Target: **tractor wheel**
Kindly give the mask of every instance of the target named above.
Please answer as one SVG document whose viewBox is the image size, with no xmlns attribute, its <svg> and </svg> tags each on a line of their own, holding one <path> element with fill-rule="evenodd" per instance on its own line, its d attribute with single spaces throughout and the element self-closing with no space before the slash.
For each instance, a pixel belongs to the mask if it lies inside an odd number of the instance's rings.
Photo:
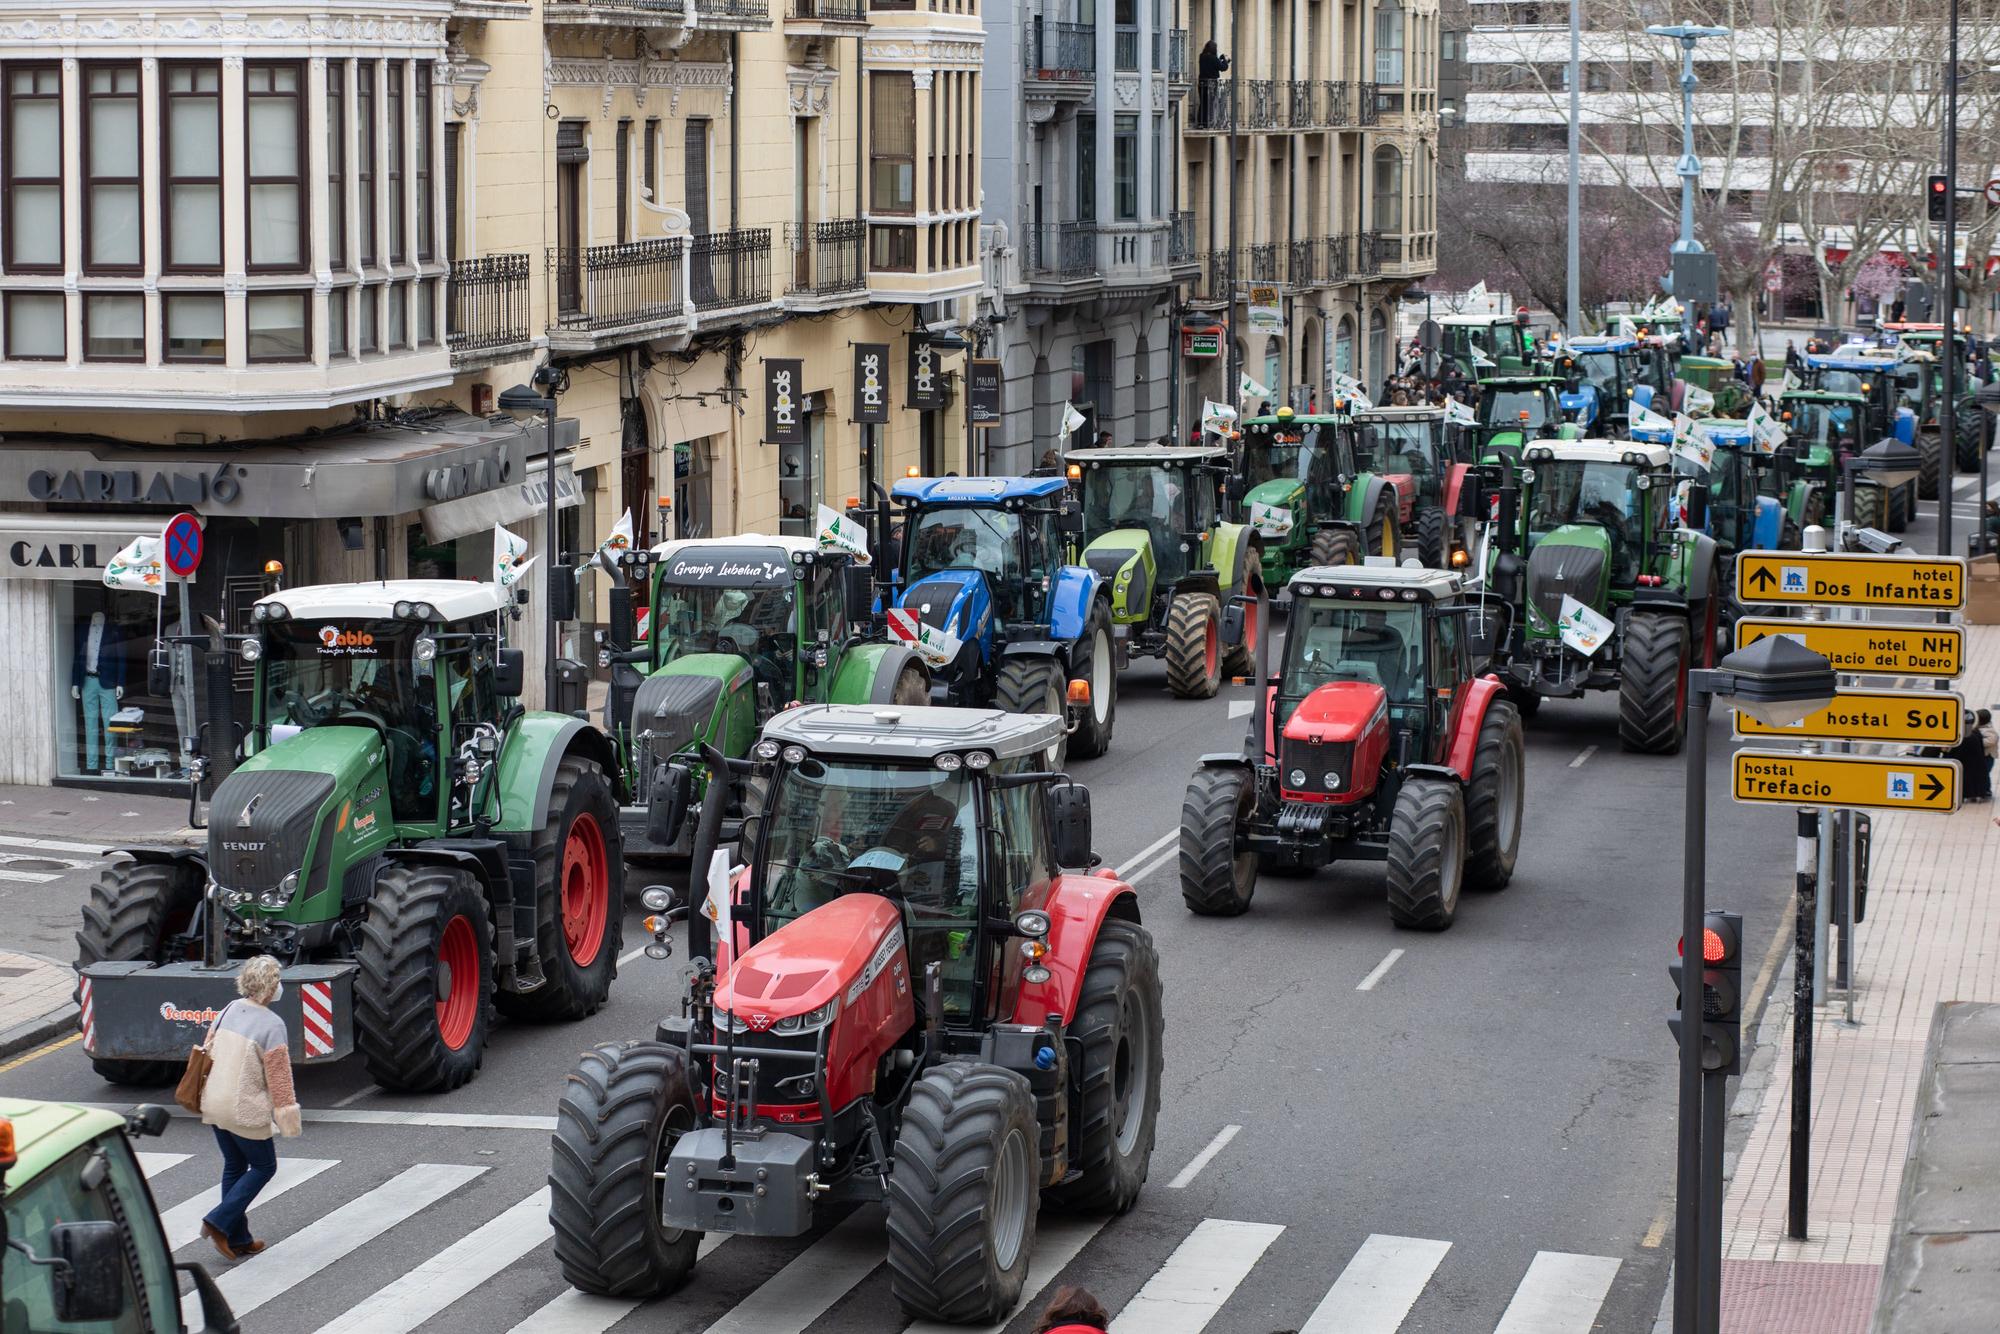
<svg viewBox="0 0 2000 1334">
<path fill-rule="evenodd" d="M 1622 747 L 1627 751 L 1658 754 L 1677 753 L 1683 745 L 1686 721 L 1686 681 L 1690 660 L 1688 623 L 1677 616 L 1640 614 L 1628 617 L 1622 650 L 1619 714 L 1619 734 Z"/>
<path fill-rule="evenodd" d="M 1934 499 L 1938 496 L 1943 444 L 1941 435 L 1938 431 L 1919 432 L 1916 438 L 1916 446 L 1919 456 L 1917 483 L 1917 492 L 1920 499 Z"/>
<path fill-rule="evenodd" d="M 1401 542 L 1400 526 L 1393 489 L 1386 488 L 1378 500 L 1375 512 L 1365 528 L 1364 554 L 1371 556 L 1385 556 L 1394 559 L 1399 555 Z"/>
<path fill-rule="evenodd" d="M 1719 652 L 1717 646 L 1721 623 L 1722 584 L 1712 571 L 1709 583 L 1711 592 L 1709 597 L 1695 604 L 1690 613 L 1691 665 L 1705 668 L 1714 666 Z"/>
<path fill-rule="evenodd" d="M 1853 489 L 1853 512 L 1849 519 L 1858 526 L 1886 529 L 1885 497 L 1886 493 L 1882 487 L 1870 484 L 1857 484 Z"/>
<path fill-rule="evenodd" d="M 660 1177 L 679 1138 L 698 1124 L 682 1050 L 653 1040 L 601 1044 L 582 1054 L 563 1085 L 552 1146 L 549 1219 L 554 1233 L 554 1249 L 564 1280 L 581 1291 L 606 1297 L 652 1298 L 677 1289 L 693 1270 L 702 1234 L 664 1227 Z"/>
<path fill-rule="evenodd" d="M 1452 926 L 1463 886 L 1466 863 L 1466 813 L 1460 786 L 1441 779 L 1407 778 L 1397 795 L 1390 826 L 1387 859 L 1387 899 L 1391 919 L 1396 926 L 1439 932 Z"/>
<path fill-rule="evenodd" d="M 1957 471 L 1965 475 L 1977 471 L 1981 455 L 1985 452 L 1984 413 L 1969 403 L 1960 409 L 1955 418 L 1956 427 L 1955 458 Z"/>
<path fill-rule="evenodd" d="M 609 994 L 622 941 L 624 872 L 618 809 L 610 782 L 595 762 L 572 754 L 559 763 L 549 798 L 549 818 L 534 837 L 536 938 L 546 982 L 531 992 L 503 992 L 495 999 L 501 1013 L 512 1019 L 535 1021 L 576 1020 L 596 1012 Z"/>
<path fill-rule="evenodd" d="M 1244 635 L 1242 644 L 1224 647 L 1222 670 L 1225 675 L 1248 678 L 1255 670 L 1255 654 L 1258 637 L 1266 632 L 1262 615 L 1264 607 L 1262 577 L 1253 563 L 1244 592 L 1256 595 L 1258 599 L 1244 609 Z"/>
<path fill-rule="evenodd" d="M 1019 714 L 1052 714 L 1065 719 L 1065 681 L 1060 665 L 1052 658 L 1036 656 L 1017 656 L 1002 659 L 995 686 L 994 706 L 1007 712 Z M 1051 746 L 1048 765 L 1056 772 L 1062 771 L 1068 755 L 1068 737 L 1066 733 Z"/>
<path fill-rule="evenodd" d="M 1091 691 L 1090 704 L 1070 740 L 1071 753 L 1075 758 L 1088 759 L 1101 756 L 1109 750 L 1114 732 L 1117 697 L 1116 657 L 1109 612 L 1105 602 L 1094 601 L 1085 626 L 1082 660 L 1072 659 L 1076 675 L 1088 681 Z"/>
<path fill-rule="evenodd" d="M 1188 593 L 1174 596 L 1170 605 L 1166 628 L 1165 657 L 1169 689 L 1176 697 L 1190 699 L 1211 699 L 1219 688 L 1221 677 L 1218 601 L 1213 595 Z"/>
<path fill-rule="evenodd" d="M 1433 507 L 1419 510 L 1416 520 L 1416 537 L 1420 558 L 1425 566 L 1438 569 L 1448 569 L 1446 543 L 1447 526 L 1445 512 L 1440 508 Z"/>
<path fill-rule="evenodd" d="M 1360 540 L 1352 529 L 1322 529 L 1314 533 L 1309 550 L 1308 566 L 1337 566 L 1361 564 L 1362 556 Z"/>
<path fill-rule="evenodd" d="M 161 865 L 128 861 L 108 866 L 100 872 L 83 906 L 81 928 L 75 934 L 78 967 L 104 961 L 168 961 L 168 938 L 186 931 L 202 899 L 202 878 L 198 864 L 180 861 Z M 159 1085 L 175 1083 L 185 1067 L 185 1060 L 93 1060 L 93 1069 L 109 1083 L 129 1085 Z"/>
<path fill-rule="evenodd" d="M 437 864 L 392 864 L 378 874 L 360 933 L 354 994 L 355 1043 L 372 1078 L 386 1089 L 405 1092 L 447 1091 L 467 1083 L 479 1070 L 492 1016 L 494 987 L 492 933 L 486 901 L 476 880 L 466 872 Z"/>
<path fill-rule="evenodd" d="M 918 1319 L 984 1325 L 1004 1319 L 1021 1297 L 1036 1233 L 1040 1135 L 1031 1088 L 1021 1073 L 990 1065 L 952 1061 L 929 1070 L 911 1092 L 897 1136 L 887 1191 L 888 1260 L 892 1291 L 905 1312 Z"/>
<path fill-rule="evenodd" d="M 920 706 L 930 703 L 929 683 L 922 669 L 914 664 L 906 664 L 899 672 L 891 693 L 891 703 L 898 706 Z"/>
<path fill-rule="evenodd" d="M 1494 699 L 1489 705 L 1478 735 L 1471 773 L 1464 792 L 1467 852 L 1464 874 L 1467 885 L 1476 891 L 1497 891 L 1506 888 L 1515 869 L 1521 828 L 1524 786 L 1524 743 L 1519 716 L 1505 699 Z"/>
<path fill-rule="evenodd" d="M 1184 799 L 1179 848 L 1179 871 L 1184 902 L 1190 911 L 1204 916 L 1235 916 L 1247 911 L 1254 893 L 1259 867 L 1256 851 L 1235 851 L 1236 827 L 1248 818 L 1254 808 L 1255 796 L 1251 772 L 1237 766 L 1198 769 L 1191 779 Z"/>
<path fill-rule="evenodd" d="M 1071 1129 L 1070 1164 L 1075 1176 L 1043 1193 L 1050 1202 L 1072 1210 L 1122 1213 L 1132 1208 L 1148 1175 L 1161 1093 L 1163 1061 L 1163 1007 L 1157 948 L 1150 933 L 1137 923 L 1108 918 L 1100 927 L 1081 986 L 1076 1014 L 1067 1031 L 1080 1049 L 1070 1068 L 1079 1091 L 1080 1120 Z"/>
</svg>

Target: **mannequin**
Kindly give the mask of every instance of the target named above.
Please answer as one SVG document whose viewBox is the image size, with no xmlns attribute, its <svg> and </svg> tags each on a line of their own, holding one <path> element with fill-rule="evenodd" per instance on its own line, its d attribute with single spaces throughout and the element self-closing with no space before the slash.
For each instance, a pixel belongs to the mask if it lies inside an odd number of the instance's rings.
<svg viewBox="0 0 2000 1334">
<path fill-rule="evenodd" d="M 111 742 L 107 726 L 124 693 L 124 663 L 121 634 L 101 610 L 77 627 L 72 664 L 72 698 L 81 702 L 84 745 L 84 772 L 95 774 L 110 760 Z"/>
</svg>

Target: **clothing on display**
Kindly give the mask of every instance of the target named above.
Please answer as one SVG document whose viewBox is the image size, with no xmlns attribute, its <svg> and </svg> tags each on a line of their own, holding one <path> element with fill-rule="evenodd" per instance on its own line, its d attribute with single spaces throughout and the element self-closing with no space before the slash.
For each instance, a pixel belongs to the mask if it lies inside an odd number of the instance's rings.
<svg viewBox="0 0 2000 1334">
<path fill-rule="evenodd" d="M 110 765 L 114 745 L 111 725 L 124 692 L 125 662 L 120 631 L 102 612 L 96 612 L 76 627 L 76 643 L 72 663 L 72 698 L 81 701 L 84 748 L 84 771 L 95 774 Z"/>
</svg>

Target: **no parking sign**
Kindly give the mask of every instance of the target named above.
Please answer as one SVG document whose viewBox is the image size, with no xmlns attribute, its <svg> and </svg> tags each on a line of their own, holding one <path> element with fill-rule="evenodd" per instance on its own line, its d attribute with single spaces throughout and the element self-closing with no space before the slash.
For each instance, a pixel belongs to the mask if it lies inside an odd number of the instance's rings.
<svg viewBox="0 0 2000 1334">
<path fill-rule="evenodd" d="M 168 572 L 176 577 L 185 579 L 194 575 L 200 563 L 204 549 L 203 535 L 199 521 L 193 513 L 184 512 L 174 516 L 167 524 L 163 533 L 163 562 Z"/>
</svg>

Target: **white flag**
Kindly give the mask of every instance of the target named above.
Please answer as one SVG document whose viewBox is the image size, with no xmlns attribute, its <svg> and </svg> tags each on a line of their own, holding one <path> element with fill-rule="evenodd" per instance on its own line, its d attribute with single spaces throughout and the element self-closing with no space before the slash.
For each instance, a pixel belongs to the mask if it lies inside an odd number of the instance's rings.
<svg viewBox="0 0 2000 1334">
<path fill-rule="evenodd" d="M 1795 391 L 1800 388 L 1800 381 L 1794 371 L 1788 367 L 1781 381 L 1780 388 L 1780 397 L 1787 393 Z"/>
<path fill-rule="evenodd" d="M 892 641 L 904 644 L 933 668 L 945 666 L 957 659 L 963 642 L 947 630 L 923 623 L 919 609 L 889 608 L 886 617 L 888 635 Z"/>
<path fill-rule="evenodd" d="M 1620 314 L 1617 319 L 1616 330 L 1616 336 L 1636 339 L 1637 329 L 1631 314 Z"/>
<path fill-rule="evenodd" d="M 1369 410 L 1373 405 L 1360 382 L 1350 375 L 1343 372 L 1334 372 L 1331 377 L 1329 387 L 1335 397 L 1348 399 L 1347 411 Z"/>
<path fill-rule="evenodd" d="M 847 551 L 866 561 L 869 556 L 866 535 L 860 524 L 821 503 L 817 509 L 818 532 L 817 536 L 820 547 Z"/>
<path fill-rule="evenodd" d="M 1239 388 L 1239 397 L 1246 398 L 1270 398 L 1271 390 L 1266 386 L 1253 379 L 1246 370 L 1240 373 Z"/>
<path fill-rule="evenodd" d="M 1478 424 L 1475 411 L 1468 405 L 1462 403 L 1452 396 L 1446 396 L 1444 403 L 1445 419 L 1447 423 L 1470 426 Z"/>
<path fill-rule="evenodd" d="M 1066 437 L 1070 436 L 1087 425 L 1087 418 L 1069 402 L 1065 402 L 1063 410 L 1061 433 Z"/>
<path fill-rule="evenodd" d="M 1205 399 L 1201 421 L 1203 433 L 1226 435 L 1238 419 L 1237 411 L 1225 404 Z"/>
<path fill-rule="evenodd" d="M 515 585 L 521 582 L 538 557 L 528 555 L 528 542 L 496 523 L 493 534 L 494 556 L 494 584 L 500 593 L 509 593 Z"/>
<path fill-rule="evenodd" d="M 579 583 L 593 564 L 616 577 L 619 556 L 632 548 L 635 538 L 634 525 L 629 507 L 623 512 L 606 537 L 600 544 L 591 563 L 578 568 L 577 575 Z"/>
<path fill-rule="evenodd" d="M 1254 501 L 1249 505 L 1249 523 L 1263 537 L 1274 539 L 1283 539 L 1291 533 L 1295 522 L 1292 510 L 1285 506 L 1276 506 Z"/>
<path fill-rule="evenodd" d="M 1684 414 L 1678 414 L 1674 420 L 1674 433 L 1671 453 L 1705 471 L 1710 467 L 1715 447 L 1712 440 L 1699 424 Z"/>
<path fill-rule="evenodd" d="M 1767 454 L 1773 453 L 1785 442 L 1786 433 L 1780 423 L 1771 417 L 1761 403 L 1754 403 L 1745 419 L 1754 434 L 1759 452 Z"/>
<path fill-rule="evenodd" d="M 1481 279 L 1467 292 L 1466 303 L 1468 307 L 1483 304 L 1488 301 L 1488 294 L 1485 282 Z"/>
<path fill-rule="evenodd" d="M 727 947 L 733 955 L 735 943 L 733 935 L 729 856 L 725 850 L 718 849 L 713 852 L 706 876 L 706 893 L 698 911 L 712 923 L 718 961 L 722 947 Z"/>
<path fill-rule="evenodd" d="M 142 536 L 134 539 L 112 556 L 103 571 L 101 580 L 108 588 L 148 592 L 164 598 L 166 590 L 162 538 Z"/>
<path fill-rule="evenodd" d="M 1558 627 L 1561 640 L 1565 645 L 1588 658 L 1601 648 L 1615 628 L 1613 622 L 1566 593 L 1561 605 Z"/>
<path fill-rule="evenodd" d="M 1653 411 L 1648 407 L 1633 403 L 1628 428 L 1633 432 L 1645 431 L 1650 432 L 1673 432 L 1676 428 L 1675 421 Z"/>
<path fill-rule="evenodd" d="M 1712 414 L 1714 407 L 1714 398 L 1710 391 L 1689 382 L 1684 388 L 1682 409 L 1690 415 L 1699 415 Z"/>
</svg>

